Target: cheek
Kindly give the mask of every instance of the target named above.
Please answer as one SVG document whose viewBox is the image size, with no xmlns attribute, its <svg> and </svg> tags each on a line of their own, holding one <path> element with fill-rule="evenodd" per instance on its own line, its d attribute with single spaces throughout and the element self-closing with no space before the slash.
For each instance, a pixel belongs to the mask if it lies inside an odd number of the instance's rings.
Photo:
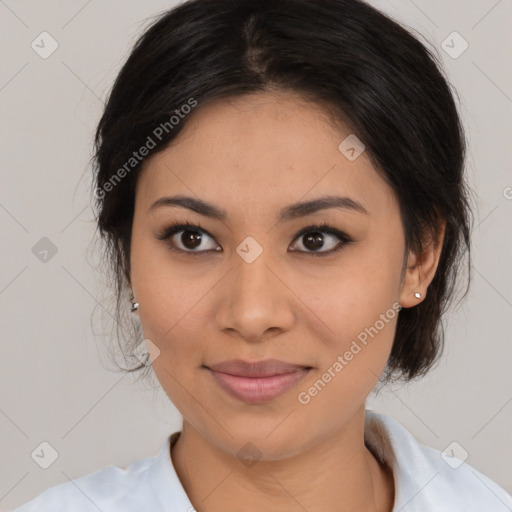
<svg viewBox="0 0 512 512">
<path fill-rule="evenodd" d="M 400 306 L 395 299 L 395 293 L 389 291 L 394 289 L 385 279 L 375 280 L 380 274 L 374 273 L 352 274 L 335 287 L 331 285 L 328 294 L 323 296 L 324 300 L 318 304 L 317 313 L 331 330 L 329 336 L 323 338 L 319 352 L 318 366 L 311 378 L 307 380 L 298 392 L 296 399 L 308 412 L 308 418 L 325 417 L 325 411 L 338 411 L 326 418 L 324 428 L 336 430 L 341 422 L 345 421 L 360 407 L 374 387 L 385 368 L 392 348 Z"/>
<path fill-rule="evenodd" d="M 302 292 L 314 309 L 325 322 L 338 335 L 343 337 L 356 335 L 357 331 L 371 325 L 395 303 L 400 299 L 399 285 L 402 262 L 400 248 L 387 250 L 379 250 L 369 244 L 362 250 L 354 251 L 353 255 L 347 255 L 342 264 L 332 266 L 322 279 L 317 279 L 313 282 L 309 281 Z"/>
<path fill-rule="evenodd" d="M 366 243 L 344 259 L 343 264 L 330 267 L 328 279 L 318 280 L 302 292 L 316 314 L 328 328 L 328 336 L 324 340 L 325 353 L 322 359 L 323 366 L 326 370 L 336 363 L 338 356 L 342 356 L 343 369 L 335 373 L 345 377 L 337 379 L 338 384 L 351 386 L 358 382 L 368 382 L 369 386 L 377 380 L 385 366 L 392 347 L 400 308 L 399 299 L 399 284 L 402 265 L 402 241 L 398 236 L 394 244 L 388 245 L 383 238 L 373 236 L 368 238 Z"/>
<path fill-rule="evenodd" d="M 171 275 L 153 274 L 148 271 L 148 277 L 139 288 L 139 316 L 145 339 L 149 338 L 158 348 L 159 352 L 158 356 L 152 363 L 154 373 L 161 386 L 171 401 L 185 418 L 194 418 L 198 414 L 196 402 L 191 397 L 201 396 L 201 382 L 197 377 L 201 371 L 200 367 L 204 362 L 203 346 L 206 328 L 203 322 L 207 316 L 204 297 L 207 292 L 203 283 L 185 278 L 175 273 Z"/>
<path fill-rule="evenodd" d="M 204 338 L 205 326 L 200 322 L 207 317 L 206 302 L 204 298 L 207 293 L 204 284 L 195 286 L 189 281 L 184 284 L 180 278 L 166 280 L 161 278 L 154 282 L 153 287 L 148 280 L 138 293 L 139 303 L 139 317 L 145 337 L 151 339 L 159 348 L 165 360 L 174 366 L 180 361 L 187 359 L 193 360 L 197 359 L 199 342 Z"/>
<path fill-rule="evenodd" d="M 166 360 L 168 364 L 174 365 L 176 361 L 194 353 L 194 340 L 202 339 L 199 334 L 203 326 L 199 323 L 201 318 L 206 318 L 203 310 L 204 298 L 213 284 L 206 274 L 194 273 L 184 265 L 172 263 L 169 253 L 162 243 L 151 240 L 149 234 L 140 233 L 135 224 L 132 236 L 131 265 L 132 285 L 139 303 L 138 313 L 145 338 L 149 338 L 159 349 L 161 354 L 160 361 Z"/>
</svg>

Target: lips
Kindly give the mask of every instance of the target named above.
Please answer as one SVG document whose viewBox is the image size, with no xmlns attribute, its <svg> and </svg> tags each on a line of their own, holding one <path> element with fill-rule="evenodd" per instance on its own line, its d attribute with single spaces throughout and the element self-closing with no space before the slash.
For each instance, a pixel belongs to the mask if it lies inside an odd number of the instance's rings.
<svg viewBox="0 0 512 512">
<path fill-rule="evenodd" d="M 311 367 L 298 364 L 289 363 L 275 359 L 271 359 L 255 362 L 247 362 L 240 359 L 234 359 L 207 366 L 213 371 L 220 372 L 226 374 L 243 377 L 270 377 L 276 375 L 280 375 L 294 372 L 298 370 Z"/>
<path fill-rule="evenodd" d="M 205 367 L 211 374 L 215 382 L 226 392 L 231 396 L 250 404 L 255 404 L 270 401 L 293 387 L 310 372 L 311 367 L 272 359 L 258 362 L 246 362 L 242 360 L 231 360 Z"/>
</svg>

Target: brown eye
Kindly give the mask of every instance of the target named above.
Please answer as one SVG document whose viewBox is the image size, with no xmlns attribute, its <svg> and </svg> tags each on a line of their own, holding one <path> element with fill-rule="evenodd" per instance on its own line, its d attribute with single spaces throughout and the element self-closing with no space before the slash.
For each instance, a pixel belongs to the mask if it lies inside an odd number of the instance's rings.
<svg viewBox="0 0 512 512">
<path fill-rule="evenodd" d="M 169 249 L 174 251 L 192 255 L 204 255 L 213 251 L 217 252 L 222 250 L 221 246 L 216 245 L 212 236 L 204 229 L 197 225 L 189 223 L 181 223 L 172 225 L 156 236 L 157 240 L 163 240 Z M 309 256 L 326 256 L 340 250 L 345 246 L 354 241 L 342 232 L 326 224 L 306 227 L 298 233 L 295 238 L 294 250 L 291 252 L 297 252 L 305 254 Z M 210 245 L 207 244 L 210 239 Z M 299 244 L 299 248 L 295 247 Z"/>
<path fill-rule="evenodd" d="M 182 230 L 182 234 L 179 238 L 180 241 L 186 249 L 191 249 L 189 250 L 195 249 L 200 246 L 202 239 L 202 235 L 198 231 L 190 230 L 192 229 Z"/>
<path fill-rule="evenodd" d="M 307 234 L 302 235 L 299 240 L 306 251 L 313 251 L 317 252 L 321 249 L 325 249 L 325 252 L 328 252 L 338 245 L 340 239 L 334 235 L 330 234 L 325 234 L 319 231 L 312 231 Z M 339 240 L 336 243 L 336 238 Z"/>
<path fill-rule="evenodd" d="M 169 243 L 175 246 L 177 250 L 196 252 L 204 252 L 213 250 L 217 247 L 215 243 L 210 244 L 210 246 L 206 245 L 209 238 L 213 240 L 209 235 L 200 229 L 184 228 L 186 229 L 175 229 L 173 234 L 168 237 Z"/>
<path fill-rule="evenodd" d="M 322 256 L 331 254 L 339 250 L 353 241 L 348 236 L 326 224 L 319 226 L 311 226 L 303 229 L 296 237 L 297 242 L 294 246 L 294 250 L 315 256 Z"/>
<path fill-rule="evenodd" d="M 203 254 L 208 252 L 221 250 L 216 244 L 212 242 L 208 245 L 208 239 L 213 241 L 213 237 L 200 227 L 192 224 L 182 224 L 173 225 L 169 227 L 162 233 L 156 236 L 156 238 L 165 242 L 169 249 L 179 252 L 191 254 Z"/>
<path fill-rule="evenodd" d="M 303 240 L 303 244 L 306 248 L 306 249 L 315 251 L 322 248 L 324 244 L 324 236 L 319 232 L 315 232 L 308 235 L 303 235 L 302 240 Z"/>
</svg>

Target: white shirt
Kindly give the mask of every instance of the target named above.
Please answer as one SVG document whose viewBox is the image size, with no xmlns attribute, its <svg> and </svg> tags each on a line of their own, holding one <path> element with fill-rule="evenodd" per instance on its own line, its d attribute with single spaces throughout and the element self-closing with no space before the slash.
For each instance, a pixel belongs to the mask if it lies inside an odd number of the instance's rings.
<svg viewBox="0 0 512 512">
<path fill-rule="evenodd" d="M 451 456 L 453 452 L 449 451 L 448 463 L 443 458 L 440 451 L 420 444 L 400 423 L 390 417 L 367 410 L 365 422 L 365 441 L 370 450 L 392 468 L 395 482 L 395 502 L 392 512 L 512 512 L 512 498 L 505 490 L 470 466 Z M 170 449 L 181 432 L 176 432 L 168 437 L 157 455 L 136 461 L 125 469 L 110 466 L 87 475 L 49 488 L 11 512 L 195 512 L 193 507 L 177 475 L 170 456 Z"/>
</svg>

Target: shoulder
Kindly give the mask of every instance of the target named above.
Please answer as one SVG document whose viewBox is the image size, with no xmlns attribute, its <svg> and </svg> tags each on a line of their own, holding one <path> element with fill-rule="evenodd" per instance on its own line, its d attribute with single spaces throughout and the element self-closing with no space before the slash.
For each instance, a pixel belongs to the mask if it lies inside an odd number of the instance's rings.
<svg viewBox="0 0 512 512">
<path fill-rule="evenodd" d="M 394 511 L 413 512 L 429 510 L 431 512 L 482 512 L 504 512 L 512 510 L 512 498 L 504 489 L 461 459 L 457 458 L 457 447 L 453 450 L 449 448 L 443 452 L 422 444 L 398 422 L 393 418 L 367 410 L 365 428 L 365 440 L 374 454 L 393 468 L 396 495 Z"/>
<path fill-rule="evenodd" d="M 84 476 L 50 487 L 11 512 L 99 512 L 133 512 L 143 510 L 161 511 L 165 510 L 163 503 L 174 505 L 174 492 L 170 457 L 165 457 L 169 452 L 169 437 L 157 456 L 139 460 L 133 463 L 125 469 L 113 465 Z"/>
<path fill-rule="evenodd" d="M 138 509 L 134 508 L 133 501 L 140 497 L 141 484 L 145 474 L 140 470 L 146 465 L 144 460 L 135 463 L 127 469 L 111 466 L 73 480 L 56 485 L 45 490 L 31 500 L 11 512 L 61 512 L 73 510 L 73 512 L 90 512 L 122 510 L 130 511 Z M 126 502 L 128 495 L 131 501 Z"/>
</svg>

